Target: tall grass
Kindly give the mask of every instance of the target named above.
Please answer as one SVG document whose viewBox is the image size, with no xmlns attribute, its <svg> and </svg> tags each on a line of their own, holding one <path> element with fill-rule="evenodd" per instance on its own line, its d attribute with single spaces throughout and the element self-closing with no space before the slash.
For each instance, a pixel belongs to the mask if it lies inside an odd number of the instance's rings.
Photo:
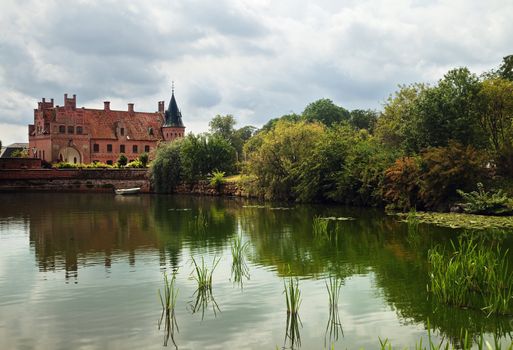
<svg viewBox="0 0 513 350">
<path fill-rule="evenodd" d="M 429 251 L 428 256 L 430 267 L 430 279 L 429 290 L 436 301 L 456 306 L 481 309 L 488 314 L 510 314 L 513 309 L 513 275 L 508 263 L 507 255 L 508 251 L 502 252 L 498 243 L 488 243 L 483 240 L 478 240 L 473 237 L 460 236 L 458 240 L 458 247 L 451 243 L 452 250 L 448 252 L 438 246 Z"/>
<path fill-rule="evenodd" d="M 190 223 L 189 221 L 189 225 L 193 231 L 197 234 L 204 235 L 207 231 L 209 224 L 209 216 L 206 214 L 201 210 L 200 210 L 197 215 L 196 214 Z"/>
<path fill-rule="evenodd" d="M 313 218 L 312 228 L 313 232 L 313 234 L 315 239 L 329 239 L 329 234 L 328 230 L 329 220 L 327 220 L 318 216 L 317 216 Z"/>
<path fill-rule="evenodd" d="M 298 279 L 293 279 L 291 276 L 288 280 L 288 284 L 285 280 L 284 283 L 284 293 L 286 298 L 287 312 L 289 314 L 298 314 L 301 301 L 301 292 L 299 288 L 299 284 Z"/>
<path fill-rule="evenodd" d="M 205 311 L 211 303 L 215 316 L 220 309 L 215 300 L 212 293 L 212 278 L 213 274 L 221 258 L 214 257 L 211 269 L 206 265 L 202 256 L 201 260 L 201 264 L 198 264 L 193 256 L 191 259 L 194 267 L 193 271 L 191 272 L 191 276 L 197 283 L 197 288 L 193 296 L 195 296 L 195 301 L 192 305 L 192 314 L 202 310 L 202 320 L 204 317 Z"/>
<path fill-rule="evenodd" d="M 173 274 L 170 280 L 165 272 L 164 275 L 164 296 L 159 288 L 158 292 L 162 307 L 162 311 L 160 319 L 158 323 L 158 329 L 160 330 L 162 322 L 165 315 L 165 327 L 164 346 L 167 346 L 169 338 L 171 338 L 174 345 L 177 348 L 174 338 L 174 332 L 175 328 L 179 332 L 178 325 L 176 319 L 175 310 L 176 302 L 178 294 L 178 290 L 176 286 L 176 276 L 177 275 Z"/>
<path fill-rule="evenodd" d="M 418 227 L 420 222 L 415 209 L 411 209 L 406 218 L 406 221 L 408 229 L 407 241 L 409 242 L 411 246 L 416 247 L 419 245 L 420 241 L 419 231 Z"/>
<path fill-rule="evenodd" d="M 330 275 L 329 280 L 325 281 L 326 287 L 328 293 L 329 301 L 329 317 L 325 333 L 325 348 L 326 346 L 326 339 L 329 338 L 330 340 L 337 341 L 340 333 L 343 337 L 343 329 L 338 310 L 338 302 L 342 285 L 342 280 L 339 278 Z"/>
<path fill-rule="evenodd" d="M 249 242 L 242 243 L 242 236 L 236 236 L 233 240 L 231 244 L 232 261 L 232 265 L 231 272 L 234 282 L 242 286 L 243 278 L 249 279 L 250 277 L 249 269 L 246 262 L 246 256 L 249 246 Z"/>
</svg>

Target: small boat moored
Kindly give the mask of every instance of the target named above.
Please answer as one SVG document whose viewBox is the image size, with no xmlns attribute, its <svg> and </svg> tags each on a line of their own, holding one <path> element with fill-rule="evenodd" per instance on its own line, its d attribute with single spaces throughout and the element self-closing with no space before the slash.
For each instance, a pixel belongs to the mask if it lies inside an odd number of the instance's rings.
<svg viewBox="0 0 513 350">
<path fill-rule="evenodd" d="M 136 187 L 136 188 L 116 189 L 115 188 L 115 193 L 118 195 L 127 195 L 136 194 L 140 193 L 141 188 L 140 187 Z"/>
</svg>

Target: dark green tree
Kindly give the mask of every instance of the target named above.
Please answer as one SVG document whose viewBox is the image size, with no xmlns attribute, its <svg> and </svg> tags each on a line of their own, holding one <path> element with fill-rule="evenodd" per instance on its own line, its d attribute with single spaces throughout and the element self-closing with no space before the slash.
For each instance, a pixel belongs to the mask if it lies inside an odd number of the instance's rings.
<svg viewBox="0 0 513 350">
<path fill-rule="evenodd" d="M 152 162 L 150 168 L 150 176 L 152 184 L 156 192 L 163 193 L 169 193 L 173 192 L 175 187 L 182 179 L 183 174 L 181 156 L 181 146 L 183 142 L 183 139 L 178 139 L 172 142 L 164 144 L 157 148 L 155 158 Z"/>
<path fill-rule="evenodd" d="M 335 123 L 337 123 L 350 120 L 350 113 L 344 108 L 336 105 L 329 99 L 320 99 L 316 101 L 309 104 L 304 110 L 302 115 L 304 119 L 310 122 L 317 121 L 322 123 L 327 126 L 331 126 Z"/>
<path fill-rule="evenodd" d="M 128 161 L 128 160 L 125 154 L 121 153 L 118 158 L 116 163 L 119 167 L 123 167 L 127 165 Z"/>
<path fill-rule="evenodd" d="M 371 110 L 367 110 L 355 109 L 350 112 L 350 116 L 349 123 L 355 128 L 359 130 L 361 129 L 365 129 L 372 133 L 374 132 L 374 128 L 378 118 L 378 112 Z"/>
</svg>

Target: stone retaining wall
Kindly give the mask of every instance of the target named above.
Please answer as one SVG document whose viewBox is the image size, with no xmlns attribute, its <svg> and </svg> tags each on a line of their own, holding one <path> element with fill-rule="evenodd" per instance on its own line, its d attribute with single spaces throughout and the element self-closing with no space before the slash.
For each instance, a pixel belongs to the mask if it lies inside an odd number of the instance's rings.
<svg viewBox="0 0 513 350">
<path fill-rule="evenodd" d="M 37 169 L 12 170 L 0 170 L 0 191 L 50 191 L 95 192 L 113 192 L 114 188 L 123 188 L 140 187 L 142 192 L 150 192 L 150 183 L 148 177 L 148 171 L 145 169 Z"/>
</svg>

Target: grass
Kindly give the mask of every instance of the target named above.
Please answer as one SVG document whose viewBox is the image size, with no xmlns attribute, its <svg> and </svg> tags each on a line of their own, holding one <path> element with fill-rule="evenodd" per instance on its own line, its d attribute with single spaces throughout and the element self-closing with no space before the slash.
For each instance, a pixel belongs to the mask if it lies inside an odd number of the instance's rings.
<svg viewBox="0 0 513 350">
<path fill-rule="evenodd" d="M 162 309 L 162 313 L 158 325 L 159 331 L 165 315 L 165 328 L 164 346 L 167 346 L 170 337 L 176 349 L 177 347 L 174 338 L 174 334 L 175 326 L 177 331 L 179 331 L 178 325 L 176 320 L 175 311 L 176 302 L 178 294 L 178 290 L 176 287 L 176 276 L 174 273 L 170 280 L 165 272 L 164 275 L 164 296 L 159 288 L 158 292 L 161 303 Z"/>
<path fill-rule="evenodd" d="M 205 311 L 211 303 L 212 305 L 214 315 L 220 310 L 218 305 L 215 300 L 212 293 L 212 276 L 221 258 L 214 257 L 210 270 L 205 263 L 203 257 L 201 259 L 201 264 L 198 264 L 192 256 L 192 264 L 194 265 L 194 269 L 191 273 L 191 277 L 197 282 L 197 288 L 193 296 L 195 296 L 195 301 L 192 305 L 192 314 L 202 310 L 202 320 L 204 317 Z"/>
<path fill-rule="evenodd" d="M 231 244 L 232 262 L 232 268 L 231 272 L 233 277 L 233 281 L 241 285 L 242 287 L 243 278 L 250 279 L 249 269 L 246 262 L 246 256 L 249 246 L 249 242 L 242 243 L 242 236 L 236 236 L 233 240 Z"/>
<path fill-rule="evenodd" d="M 338 310 L 338 302 L 342 285 L 342 280 L 336 277 L 330 276 L 326 282 L 325 280 L 326 288 L 328 293 L 329 301 L 329 317 L 325 333 L 325 348 L 326 346 L 326 341 L 329 337 L 330 340 L 337 341 L 341 333 L 343 337 L 343 331 L 341 322 Z"/>
<path fill-rule="evenodd" d="M 289 314 L 298 314 L 301 301 L 301 292 L 299 288 L 299 284 L 298 279 L 293 279 L 292 277 L 288 279 L 288 283 L 284 280 L 284 293 L 286 298 L 287 312 Z"/>
<path fill-rule="evenodd" d="M 190 225 L 195 232 L 199 234 L 205 234 L 207 231 L 209 224 L 209 218 L 204 212 L 200 210 L 190 223 Z"/>
<path fill-rule="evenodd" d="M 503 253 L 498 243 L 488 243 L 483 240 L 479 240 L 471 236 L 467 237 L 463 235 L 458 238 L 458 246 L 451 244 L 452 251 L 447 252 L 439 246 L 429 250 L 428 257 L 430 268 L 430 278 L 429 291 L 436 300 L 443 303 L 460 307 L 480 309 L 489 314 L 510 314 L 513 310 L 513 276 L 508 264 L 507 251 Z"/>
<path fill-rule="evenodd" d="M 469 350 L 473 349 L 484 350 L 513 350 L 513 340 L 510 344 L 503 347 L 500 341 L 500 338 L 494 335 L 492 343 L 484 339 L 483 333 L 475 338 L 470 337 L 467 331 L 461 330 L 460 335 L 458 339 L 451 339 L 447 340 L 443 339 L 437 344 L 432 338 L 429 321 L 428 319 L 428 337 L 425 345 L 421 337 L 415 344 L 413 348 L 417 350 Z M 379 342 L 380 344 L 379 349 L 384 350 L 393 350 L 394 348 L 391 343 L 387 338 L 383 340 L 379 337 Z M 403 349 L 410 349 L 408 348 L 400 348 Z"/>
<path fill-rule="evenodd" d="M 191 275 L 194 280 L 196 280 L 199 290 L 206 289 L 212 289 L 212 276 L 221 258 L 214 257 L 211 270 L 208 268 L 204 261 L 203 256 L 201 259 L 201 264 L 200 266 L 192 256 L 192 262 L 194 266 L 194 269 Z"/>
<path fill-rule="evenodd" d="M 411 246 L 416 247 L 418 246 L 420 239 L 419 232 L 419 228 L 418 228 L 420 223 L 419 219 L 418 219 L 416 210 L 412 209 L 408 214 L 406 217 L 406 221 L 408 228 L 408 232 L 407 239 Z"/>
<path fill-rule="evenodd" d="M 314 238 L 317 239 L 329 239 L 329 234 L 328 229 L 329 221 L 323 218 L 317 216 L 315 217 L 314 217 L 312 226 Z"/>
</svg>

